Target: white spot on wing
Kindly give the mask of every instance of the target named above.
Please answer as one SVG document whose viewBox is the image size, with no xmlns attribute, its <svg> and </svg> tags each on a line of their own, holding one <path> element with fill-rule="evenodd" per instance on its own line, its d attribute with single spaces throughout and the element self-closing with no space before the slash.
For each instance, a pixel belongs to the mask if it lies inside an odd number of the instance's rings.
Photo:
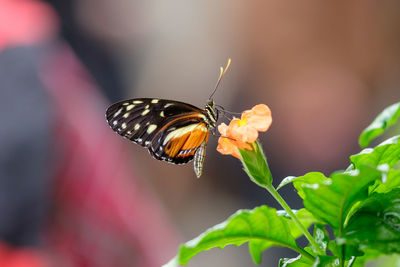
<svg viewBox="0 0 400 267">
<path fill-rule="evenodd" d="M 141 114 L 143 116 L 144 116 L 151 111 L 149 109 L 145 109 Z"/>
<path fill-rule="evenodd" d="M 160 117 L 165 117 L 164 112 L 165 111 L 161 111 L 160 113 Z"/>
<path fill-rule="evenodd" d="M 155 104 L 159 102 L 159 100 L 158 99 L 154 99 L 150 102 L 154 104 Z"/>
<path fill-rule="evenodd" d="M 122 110 L 122 108 L 121 108 L 112 116 L 114 117 L 118 116 L 120 114 Z"/>
<path fill-rule="evenodd" d="M 157 125 L 153 124 L 149 125 L 147 129 L 147 133 L 150 134 L 157 128 Z"/>
<path fill-rule="evenodd" d="M 132 102 L 134 103 L 132 104 L 140 104 L 144 102 L 140 100 L 136 100 Z"/>
<path fill-rule="evenodd" d="M 135 105 L 131 105 L 133 104 L 129 105 L 126 107 L 126 110 L 129 111 L 134 108 Z"/>
<path fill-rule="evenodd" d="M 128 118 L 130 114 L 129 112 L 128 112 L 124 114 L 123 117 L 124 118 Z"/>
<path fill-rule="evenodd" d="M 118 121 L 116 120 L 112 122 L 114 123 L 113 124 L 114 126 L 117 125 Z"/>
<path fill-rule="evenodd" d="M 166 108 L 175 104 L 171 103 L 167 103 L 168 104 L 164 105 L 164 108 Z"/>
<path fill-rule="evenodd" d="M 122 123 L 121 127 L 123 128 L 121 129 L 126 129 L 127 125 L 125 122 L 123 123 Z"/>
<path fill-rule="evenodd" d="M 136 131 L 140 128 L 140 124 L 136 123 L 138 124 L 135 124 L 134 129 Z"/>
</svg>

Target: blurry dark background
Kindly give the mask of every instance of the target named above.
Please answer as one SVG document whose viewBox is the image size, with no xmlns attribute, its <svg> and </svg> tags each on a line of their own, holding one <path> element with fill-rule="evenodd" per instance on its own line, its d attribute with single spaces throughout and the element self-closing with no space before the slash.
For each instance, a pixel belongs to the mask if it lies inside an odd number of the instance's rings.
<svg viewBox="0 0 400 267">
<path fill-rule="evenodd" d="M 213 100 L 227 109 L 239 112 L 259 103 L 266 103 L 272 109 L 273 123 L 269 131 L 260 136 L 277 185 L 287 175 L 301 175 L 309 171 L 321 171 L 327 174 L 347 167 L 349 154 L 358 153 L 357 136 L 381 109 L 399 100 L 400 42 L 399 4 L 395 1 L 312 1 L 297 3 L 286 1 L 211 1 L 191 2 L 179 0 L 167 1 L 82 0 L 78 1 L 22 1 L 0 0 L 0 62 L 2 122 L 1 186 L 0 213 L 0 221 L 0 236 L 8 250 L 21 251 L 24 247 L 43 248 L 35 251 L 38 266 L 108 266 L 156 266 L 173 257 L 178 243 L 191 239 L 209 227 L 221 222 L 238 209 L 264 204 L 278 208 L 277 203 L 264 191 L 251 183 L 242 170 L 237 159 L 216 153 L 216 138 L 210 138 L 202 178 L 196 180 L 191 165 L 177 166 L 153 160 L 146 150 L 121 139 L 109 129 L 104 118 L 105 109 L 110 103 L 128 98 L 153 97 L 179 100 L 203 107 L 212 90 L 220 67 L 231 57 L 232 64 Z M 251 259 L 244 246 L 210 251 L 196 257 L 187 266 L 252 266 Z M 277 266 L 278 257 L 296 255 L 285 250 L 273 249 L 264 254 L 262 266 Z M 280 191 L 293 208 L 301 208 L 301 202 L 290 185 Z M 145 224 L 155 216 L 161 219 L 152 228 Z M 126 232 L 131 234 L 123 241 L 119 241 Z M 159 242 L 159 247 L 151 247 L 150 242 Z M 98 259 L 100 251 L 106 259 Z"/>
</svg>

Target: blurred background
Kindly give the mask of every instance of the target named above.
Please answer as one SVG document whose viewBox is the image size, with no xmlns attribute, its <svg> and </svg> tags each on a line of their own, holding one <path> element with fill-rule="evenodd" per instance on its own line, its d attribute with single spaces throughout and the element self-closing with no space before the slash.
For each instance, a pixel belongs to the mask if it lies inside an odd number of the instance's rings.
<svg viewBox="0 0 400 267">
<path fill-rule="evenodd" d="M 0 266 L 25 267 L 160 266 L 175 255 L 179 243 L 190 240 L 208 228 L 224 220 L 239 208 L 251 208 L 263 204 L 279 208 L 276 202 L 261 189 L 251 183 L 235 158 L 218 154 L 215 149 L 217 138 L 210 137 L 202 178 L 196 180 L 191 164 L 177 166 L 154 160 L 146 150 L 123 139 L 109 129 L 104 116 L 107 106 L 113 102 L 136 97 L 153 97 L 179 100 L 203 107 L 211 92 L 218 76 L 219 69 L 231 56 L 232 64 L 213 100 L 229 110 L 240 112 L 262 102 L 271 107 L 274 121 L 269 131 L 260 137 L 277 185 L 287 175 L 301 175 L 309 171 L 320 171 L 326 174 L 347 167 L 349 154 L 358 153 L 357 136 L 383 107 L 400 100 L 400 70 L 400 4 L 396 1 L 319 1 L 295 2 L 275 0 L 265 1 L 230 1 L 90 0 L 71 1 L 55 0 L 0 0 L 0 160 Z M 245 246 L 213 250 L 196 256 L 187 266 L 254 266 Z M 273 248 L 264 253 L 262 266 L 277 266 L 279 257 L 295 257 L 294 252 Z M 293 208 L 301 208 L 301 202 L 290 185 L 280 191 Z"/>
</svg>

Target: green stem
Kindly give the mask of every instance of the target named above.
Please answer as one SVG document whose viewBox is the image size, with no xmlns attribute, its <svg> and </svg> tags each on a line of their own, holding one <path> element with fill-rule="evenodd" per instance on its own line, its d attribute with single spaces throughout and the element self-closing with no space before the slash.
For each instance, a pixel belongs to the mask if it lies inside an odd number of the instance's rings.
<svg viewBox="0 0 400 267">
<path fill-rule="evenodd" d="M 311 260 L 315 260 L 315 257 L 314 256 L 310 254 L 302 248 L 298 248 L 300 249 L 296 249 L 295 251 L 302 255 L 302 256 Z"/>
<path fill-rule="evenodd" d="M 246 172 L 249 176 L 252 181 L 261 187 L 267 189 L 270 193 L 279 203 L 285 210 L 289 215 L 296 225 L 305 236 L 317 252 L 321 255 L 326 255 L 321 249 L 307 230 L 301 223 L 298 218 L 272 185 L 273 178 L 267 162 L 267 159 L 263 151 L 261 146 L 258 141 L 250 144 L 253 148 L 251 150 L 243 149 L 239 149 L 240 154 L 242 163 Z"/>
<path fill-rule="evenodd" d="M 340 250 L 339 265 L 340 267 L 344 267 L 344 266 L 345 250 L 344 245 L 340 245 Z M 342 236 L 342 228 L 340 225 L 339 232 L 339 236 Z"/>
<path fill-rule="evenodd" d="M 343 253 L 342 255 L 339 259 L 339 266 L 344 267 L 344 262 Z M 341 251 L 343 248 L 344 247 L 341 247 Z"/>
<path fill-rule="evenodd" d="M 325 254 L 318 245 L 308 231 L 293 212 L 292 210 L 280 195 L 272 185 L 271 183 L 270 185 L 263 186 L 269 191 L 269 192 L 278 202 L 289 215 L 294 222 L 308 240 L 310 243 L 318 253 L 318 254 L 323 255 Z"/>
</svg>

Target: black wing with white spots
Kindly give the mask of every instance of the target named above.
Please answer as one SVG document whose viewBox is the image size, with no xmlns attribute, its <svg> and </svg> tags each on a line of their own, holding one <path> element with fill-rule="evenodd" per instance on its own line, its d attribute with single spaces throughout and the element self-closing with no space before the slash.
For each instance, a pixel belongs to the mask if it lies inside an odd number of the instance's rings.
<svg viewBox="0 0 400 267">
<path fill-rule="evenodd" d="M 177 118 L 192 114 L 197 114 L 203 117 L 205 111 L 192 105 L 177 101 L 147 98 L 139 98 L 137 99 L 132 99 L 119 102 L 112 105 L 106 110 L 106 118 L 111 128 L 120 135 L 136 143 L 145 147 L 149 147 L 154 137 L 158 134 L 157 139 L 161 139 L 169 130 L 190 124 L 201 122 L 202 118 L 186 120 L 180 120 L 176 121 Z M 157 151 L 153 151 L 154 156 Z M 162 128 L 162 132 L 158 133 Z"/>
</svg>

